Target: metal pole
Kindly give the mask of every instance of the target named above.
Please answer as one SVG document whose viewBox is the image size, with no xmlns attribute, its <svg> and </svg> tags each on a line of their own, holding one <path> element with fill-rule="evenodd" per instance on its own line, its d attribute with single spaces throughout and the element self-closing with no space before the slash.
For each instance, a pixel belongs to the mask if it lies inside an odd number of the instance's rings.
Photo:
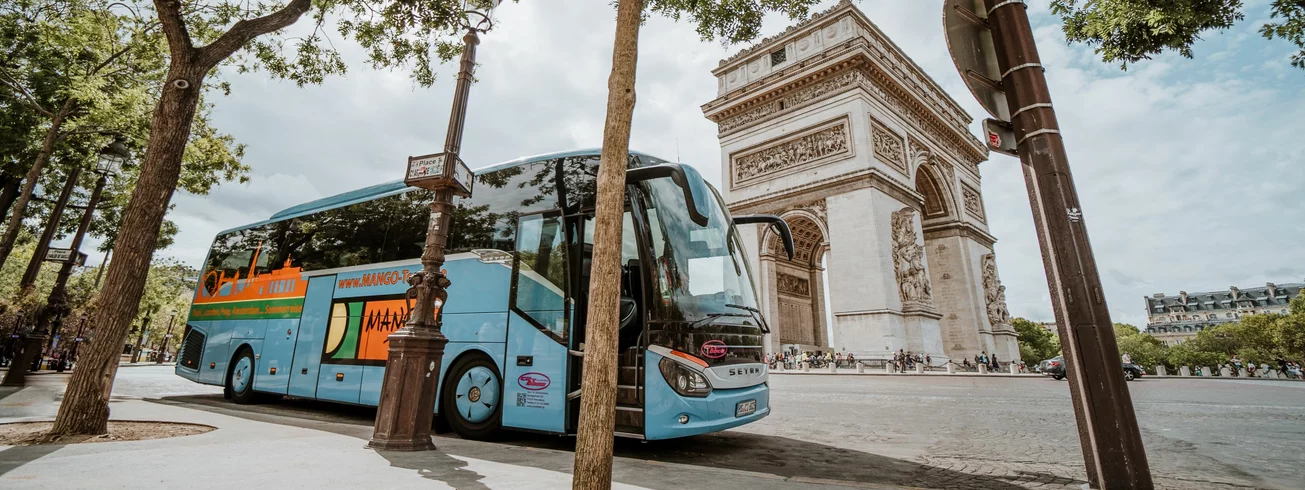
<svg viewBox="0 0 1305 490">
<path fill-rule="evenodd" d="M 168 324 L 168 329 L 163 339 L 159 354 L 156 355 L 156 364 L 162 364 L 164 361 L 164 356 L 166 355 L 168 342 L 171 336 L 171 331 L 174 326 L 177 313 L 174 312 L 171 317 Z"/>
<path fill-rule="evenodd" d="M 1149 489 L 1154 487 L 1130 396 L 1122 373 L 1120 357 L 1078 198 L 1024 2 L 985 0 L 1004 87 L 1010 95 L 1007 100 L 1031 203 L 1059 332 L 1067 364 L 1067 372 L 1089 481 L 1097 488 L 1122 489 Z"/>
<path fill-rule="evenodd" d="M 26 294 L 34 285 L 53 236 L 57 229 L 68 200 L 77 183 L 81 170 L 81 166 L 74 166 L 66 176 L 66 182 L 39 238 L 36 249 L 20 282 L 19 290 L 21 296 Z"/>
<path fill-rule="evenodd" d="M 436 449 L 430 437 L 431 412 L 434 408 L 437 384 L 440 364 L 447 339 L 441 332 L 442 305 L 447 299 L 446 289 L 451 283 L 441 270 L 451 213 L 452 189 L 445 188 L 434 191 L 429 228 L 421 261 L 424 268 L 409 280 L 416 298 L 408 323 L 389 337 L 390 349 L 373 435 L 367 447 L 390 450 L 415 451 Z M 447 158 L 455 158 L 460 147 L 478 38 L 476 28 L 469 28 L 463 39 L 464 45 L 444 148 Z"/>
<path fill-rule="evenodd" d="M 47 299 L 47 309 L 49 313 L 43 317 L 53 323 L 51 330 L 51 338 L 55 335 L 62 326 L 63 320 L 71 309 L 68 303 L 66 287 L 80 252 L 80 247 L 93 219 L 95 208 L 99 201 L 109 176 L 104 173 L 100 173 L 89 199 L 77 230 L 69 247 L 72 252 L 70 259 L 62 264 L 57 276 L 55 284 Z"/>
</svg>

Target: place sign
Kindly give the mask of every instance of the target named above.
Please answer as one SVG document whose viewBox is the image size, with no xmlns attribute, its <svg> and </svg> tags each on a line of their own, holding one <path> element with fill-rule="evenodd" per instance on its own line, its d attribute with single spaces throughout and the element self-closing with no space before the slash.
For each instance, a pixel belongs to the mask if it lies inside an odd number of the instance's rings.
<svg viewBox="0 0 1305 490">
<path fill-rule="evenodd" d="M 454 153 L 438 153 L 434 154 L 409 157 L 404 181 L 406 185 L 432 190 L 451 188 L 455 194 L 463 196 L 470 196 L 473 184 L 473 174 L 459 156 Z"/>
<path fill-rule="evenodd" d="M 83 266 L 87 258 L 87 254 L 79 252 L 75 252 L 71 249 L 61 248 L 51 248 L 47 250 L 45 261 L 65 263 L 75 259 L 74 265 Z"/>
</svg>

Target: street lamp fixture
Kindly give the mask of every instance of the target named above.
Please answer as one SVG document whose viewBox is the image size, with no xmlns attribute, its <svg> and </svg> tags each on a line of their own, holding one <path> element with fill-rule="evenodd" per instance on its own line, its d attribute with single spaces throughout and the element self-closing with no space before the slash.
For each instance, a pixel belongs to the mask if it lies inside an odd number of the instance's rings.
<svg viewBox="0 0 1305 490">
<path fill-rule="evenodd" d="M 447 339 L 441 332 L 441 315 L 451 283 L 442 269 L 454 196 L 471 196 L 474 176 L 459 155 L 479 34 L 489 31 L 493 26 L 492 13 L 502 0 L 469 0 L 464 3 L 465 23 L 464 48 L 461 56 L 445 144 L 442 152 L 409 158 L 405 170 L 405 184 L 433 191 L 433 198 L 424 251 L 421 260 L 424 269 L 410 278 L 409 297 L 416 297 L 407 323 L 388 337 L 389 351 L 374 428 L 368 447 L 387 450 L 418 451 L 435 449 L 430 434 L 437 384 L 443 354 Z"/>
<path fill-rule="evenodd" d="M 131 153 L 125 144 L 123 136 L 116 136 L 113 142 L 100 151 L 96 167 L 95 172 L 104 175 L 118 175 L 126 163 L 131 157 Z"/>
</svg>

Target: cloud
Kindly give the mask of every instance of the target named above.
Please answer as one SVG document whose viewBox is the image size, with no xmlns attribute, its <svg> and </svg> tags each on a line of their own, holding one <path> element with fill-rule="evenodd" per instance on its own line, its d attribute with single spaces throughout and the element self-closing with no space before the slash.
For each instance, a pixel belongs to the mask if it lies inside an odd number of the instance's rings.
<svg viewBox="0 0 1305 490">
<path fill-rule="evenodd" d="M 1287 44 L 1263 40 L 1246 27 L 1209 35 L 1196 46 L 1196 60 L 1166 54 L 1124 70 L 1100 62 L 1088 47 L 1067 45 L 1058 25 L 1039 1 L 1029 7 L 1087 223 L 1114 321 L 1146 322 L 1138 298 L 1159 291 L 1218 289 L 1234 284 L 1300 281 L 1305 274 L 1289 265 L 1305 263 L 1305 201 L 1299 190 L 1305 187 L 1305 121 L 1305 76 L 1287 66 Z M 320 86 L 299 88 L 258 74 L 228 75 L 234 94 L 214 101 L 216 125 L 248 145 L 246 162 L 254 168 L 251 185 L 223 184 L 209 197 L 179 196 L 173 218 L 183 226 L 176 245 L 165 252 L 197 265 L 216 231 L 264 219 L 279 209 L 319 197 L 399 178 L 406 156 L 437 151 L 442 147 L 453 87 L 452 65 L 444 68 L 435 87 L 417 88 L 404 74 L 370 71 L 357 50 L 344 53 L 353 70 Z M 477 83 L 472 87 L 462 152 L 473 168 L 521 156 L 601 144 L 615 14 L 608 2 L 520 2 L 502 7 L 499 28 L 483 37 L 478 53 Z M 714 124 L 702 117 L 699 106 L 716 97 L 716 80 L 710 73 L 719 60 L 743 48 L 701 41 L 690 24 L 652 16 L 642 29 L 632 147 L 697 165 L 712 182 L 720 182 L 720 153 Z M 1050 301 L 1019 161 L 996 155 L 981 166 L 987 213 L 1012 314 L 1049 321 Z M 975 118 L 986 117 L 956 73 L 942 37 L 939 2 L 858 1 L 860 8 Z M 776 34 L 792 23 L 781 16 L 768 16 L 762 35 Z M 1263 0 L 1248 6 L 1248 20 L 1267 17 Z"/>
</svg>

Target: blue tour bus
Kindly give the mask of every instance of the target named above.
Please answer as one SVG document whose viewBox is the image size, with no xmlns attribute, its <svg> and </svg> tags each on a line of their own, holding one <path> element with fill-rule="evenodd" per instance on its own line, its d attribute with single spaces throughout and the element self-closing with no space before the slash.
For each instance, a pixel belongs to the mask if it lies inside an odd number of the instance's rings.
<svg viewBox="0 0 1305 490">
<path fill-rule="evenodd" d="M 186 326 L 176 374 L 196 382 L 224 386 L 227 396 L 242 404 L 264 395 L 283 395 L 373 406 L 378 404 L 388 348 L 386 336 L 407 322 L 407 277 L 419 270 L 432 193 L 393 181 L 310 202 L 278 212 L 268 220 L 219 233 L 210 249 Z M 518 159 L 475 171 L 474 197 L 455 200 L 445 267 L 451 281 L 441 329 L 448 338 L 434 412 L 464 438 L 488 438 L 503 428 L 575 435 L 579 413 L 598 154 L 596 149 Z M 768 369 L 761 361 L 766 324 L 758 309 L 750 273 L 734 223 L 770 223 L 791 243 L 786 225 L 771 215 L 730 217 L 717 192 L 692 168 L 634 152 L 629 157 L 623 239 L 617 434 L 630 438 L 665 439 L 718 431 L 752 422 L 768 414 Z"/>
</svg>

